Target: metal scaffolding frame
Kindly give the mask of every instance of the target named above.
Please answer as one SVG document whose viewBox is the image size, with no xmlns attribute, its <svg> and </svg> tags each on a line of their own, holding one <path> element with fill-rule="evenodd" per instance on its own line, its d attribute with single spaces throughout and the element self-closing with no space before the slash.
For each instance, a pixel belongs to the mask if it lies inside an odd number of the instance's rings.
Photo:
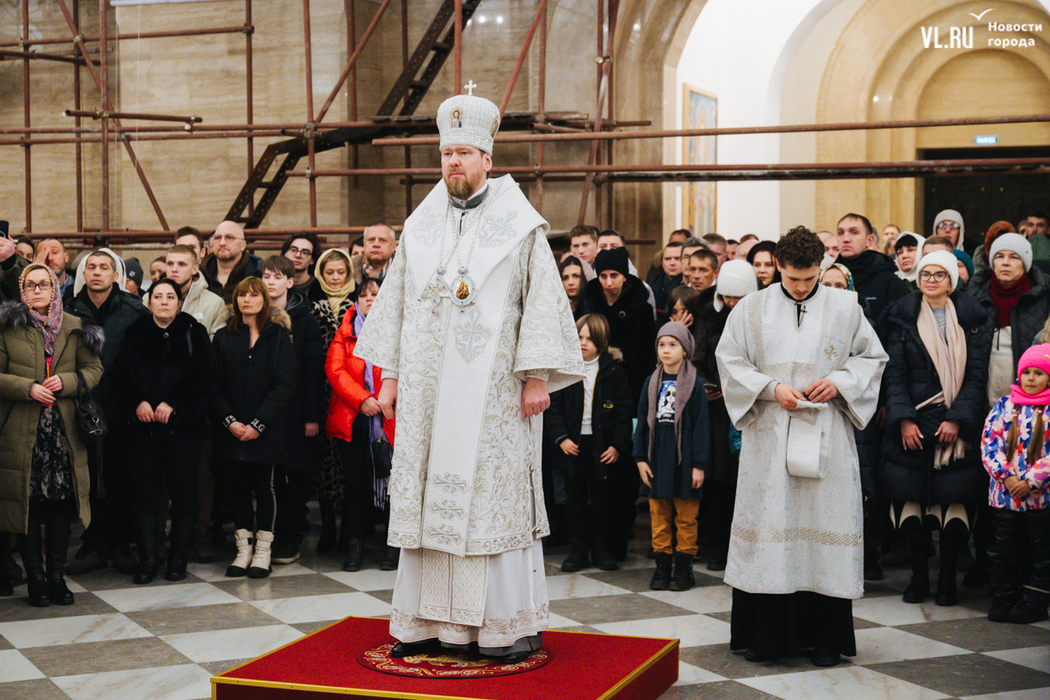
<svg viewBox="0 0 1050 700">
<path fill-rule="evenodd" d="M 21 39 L 0 43 L 0 60 L 22 61 L 23 127 L 0 128 L 0 146 L 19 146 L 23 150 L 26 233 L 90 245 L 106 242 L 129 244 L 169 240 L 173 233 L 133 147 L 135 142 L 169 140 L 245 139 L 247 191 L 257 168 L 254 139 L 270 137 L 296 138 L 305 145 L 306 169 L 286 168 L 282 176 L 308 179 L 309 226 L 246 229 L 249 240 L 266 244 L 300 231 L 342 237 L 363 231 L 364 225 L 318 227 L 317 177 L 350 177 L 355 188 L 363 177 L 398 177 L 405 190 L 405 217 L 413 208 L 412 188 L 439 180 L 439 168 L 412 167 L 412 148 L 437 144 L 435 120 L 410 116 L 441 67 L 445 55 L 452 54 L 455 85 L 462 86 L 463 24 L 481 0 L 446 0 L 432 28 L 441 26 L 429 49 L 436 53 L 422 79 L 410 79 L 410 65 L 418 65 L 424 42 L 410 55 L 408 0 L 399 0 L 403 73 L 394 90 L 404 89 L 405 106 L 400 116 L 360 117 L 356 63 L 393 1 L 383 0 L 358 40 L 355 0 L 343 0 L 347 24 L 347 63 L 321 108 L 315 111 L 313 91 L 311 1 L 301 0 L 306 93 L 304 122 L 260 123 L 254 121 L 253 58 L 253 0 L 244 0 L 244 19 L 241 25 L 134 33 L 110 33 L 108 0 L 98 0 L 98 35 L 87 35 L 81 23 L 82 0 L 54 0 L 63 16 L 69 35 L 30 39 L 30 0 L 21 0 Z M 612 224 L 613 183 L 692 181 L 879 178 L 965 176 L 985 172 L 1018 174 L 1050 172 L 1050 158 L 997 158 L 962 160 L 835 163 L 683 165 L 615 164 L 613 146 L 617 140 L 912 128 L 988 124 L 1050 122 L 1050 114 L 993 117 L 677 130 L 640 129 L 650 122 L 617 121 L 615 111 L 615 46 L 620 0 L 596 0 L 596 69 L 594 114 L 546 112 L 547 0 L 536 0 L 535 12 L 499 104 L 504 114 L 526 59 L 535 50 L 537 74 L 537 112 L 504 116 L 505 130 L 496 136 L 498 142 L 531 144 L 530 165 L 493 168 L 494 173 L 513 173 L 518 179 L 534 183 L 534 202 L 541 211 L 547 183 L 583 183 L 578 222 L 592 221 L 601 227 Z M 207 124 L 198 116 L 122 112 L 114 108 L 109 95 L 109 46 L 122 40 L 161 39 L 242 33 L 245 43 L 245 119 L 242 123 Z M 122 144 L 158 220 L 158 230 L 114 230 L 110 220 L 111 148 L 100 148 L 100 225 L 89 229 L 84 220 L 84 144 Z M 35 145 L 75 145 L 76 231 L 36 232 L 33 227 L 32 149 Z M 34 126 L 31 117 L 31 66 L 36 60 L 71 64 L 72 108 L 65 110 L 73 126 Z M 577 165 L 550 165 L 545 162 L 546 147 L 566 143 L 589 142 L 588 162 Z M 361 168 L 360 148 L 402 147 L 406 167 Z M 325 148 L 348 146 L 351 168 L 317 169 L 315 155 L 322 140 Z M 348 121 L 323 121 L 345 86 L 348 93 Z M 83 107 L 82 71 L 86 69 L 100 96 L 97 108 Z M 258 201 L 251 191 L 245 204 L 250 217 Z M 281 183 L 263 182 L 256 186 L 280 189 Z M 123 121 L 146 122 L 131 128 Z M 451 20 L 438 21 L 443 10 Z"/>
</svg>

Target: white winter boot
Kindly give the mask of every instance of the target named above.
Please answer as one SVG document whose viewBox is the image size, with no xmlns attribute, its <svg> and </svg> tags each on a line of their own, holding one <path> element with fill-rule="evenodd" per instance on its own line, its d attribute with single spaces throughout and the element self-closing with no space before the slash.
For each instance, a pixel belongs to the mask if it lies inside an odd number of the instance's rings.
<svg viewBox="0 0 1050 700">
<path fill-rule="evenodd" d="M 267 577 L 271 571 L 271 547 L 274 540 L 274 533 L 267 531 L 257 531 L 255 541 L 255 550 L 251 560 L 251 564 L 247 573 L 249 578 L 257 579 Z"/>
<path fill-rule="evenodd" d="M 248 568 L 253 558 L 253 547 L 251 537 L 251 532 L 245 529 L 239 529 L 234 532 L 237 549 L 237 555 L 234 560 L 228 567 L 225 574 L 228 577 L 240 577 L 245 576 L 248 572 Z"/>
</svg>

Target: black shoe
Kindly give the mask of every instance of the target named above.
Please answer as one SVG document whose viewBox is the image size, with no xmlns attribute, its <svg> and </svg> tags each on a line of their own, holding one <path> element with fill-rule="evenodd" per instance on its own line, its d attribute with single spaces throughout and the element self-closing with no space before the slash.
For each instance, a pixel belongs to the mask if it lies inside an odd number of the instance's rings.
<svg viewBox="0 0 1050 700">
<path fill-rule="evenodd" d="M 813 659 L 814 666 L 823 667 L 832 667 L 838 665 L 841 661 L 841 656 L 836 650 L 820 645 L 814 650 Z"/>
<path fill-rule="evenodd" d="M 0 568 L 2 568 L 0 575 L 5 575 L 8 580 L 12 582 L 23 580 L 24 572 L 11 555 L 9 553 L 4 555 L 0 561 Z M 8 535 L 0 533 L 0 538 L 7 537 L 11 537 Z"/>
<path fill-rule="evenodd" d="M 964 576 L 962 582 L 963 587 L 968 588 L 977 588 L 982 587 L 988 584 L 990 579 L 987 563 L 982 561 L 981 559 L 977 559 L 971 569 Z"/>
<path fill-rule="evenodd" d="M 1029 624 L 1046 620 L 1049 618 L 1045 599 L 1039 600 L 1026 595 L 1022 600 L 1012 607 L 1008 614 L 1008 621 L 1020 624 Z"/>
<path fill-rule="evenodd" d="M 300 553 L 299 546 L 293 542 L 281 542 L 275 543 L 271 560 L 272 564 L 279 565 L 284 565 L 293 563 L 300 559 Z"/>
<path fill-rule="evenodd" d="M 617 561 L 608 550 L 600 547 L 595 547 L 592 551 L 591 562 L 597 569 L 604 571 L 614 571 L 618 570 Z"/>
<path fill-rule="evenodd" d="M 27 584 L 28 594 L 27 601 L 30 606 L 37 607 L 47 607 L 51 605 L 51 601 L 48 595 L 46 582 L 42 577 L 38 579 L 30 575 L 27 580 Z"/>
<path fill-rule="evenodd" d="M 656 568 L 654 572 L 649 586 L 651 590 L 667 590 L 670 588 L 672 576 L 672 555 L 667 553 L 657 552 L 654 555 L 656 563 Z"/>
<path fill-rule="evenodd" d="M 66 569 L 67 573 L 74 575 L 81 575 L 104 568 L 108 565 L 107 560 L 100 551 L 90 545 L 84 544 L 80 549 L 75 556 L 73 561 Z"/>
<path fill-rule="evenodd" d="M 987 620 L 994 622 L 1005 622 L 1009 621 L 1009 614 L 1016 601 L 1009 598 L 1002 599 L 993 599 L 988 611 Z"/>
<path fill-rule="evenodd" d="M 56 578 L 52 576 L 47 583 L 47 597 L 51 603 L 58 605 L 72 605 L 74 602 L 74 597 L 72 593 L 68 588 L 64 579 L 60 576 Z"/>
<path fill-rule="evenodd" d="M 199 563 L 213 563 L 216 557 L 215 549 L 212 543 L 212 535 L 207 527 L 197 527 L 191 547 L 191 554 L 194 560 Z"/>
<path fill-rule="evenodd" d="M 529 658 L 533 652 L 524 649 L 523 651 L 513 652 L 500 657 L 491 657 L 496 661 L 502 664 L 516 664 Z"/>
<path fill-rule="evenodd" d="M 330 501 L 326 500 L 320 500 L 320 506 L 322 521 L 321 535 L 317 543 L 317 553 L 327 553 L 335 551 L 337 547 L 337 536 L 334 504 Z"/>
<path fill-rule="evenodd" d="M 348 542 L 347 553 L 342 567 L 344 571 L 351 572 L 360 571 L 363 565 L 363 552 L 364 548 L 363 541 L 359 538 L 350 538 Z"/>
<path fill-rule="evenodd" d="M 707 568 L 712 571 L 721 571 L 725 570 L 727 563 L 727 559 L 725 555 L 720 554 L 712 554 L 707 563 Z"/>
<path fill-rule="evenodd" d="M 776 656 L 769 654 L 756 652 L 755 650 L 749 648 L 744 655 L 745 660 L 755 663 L 763 662 L 773 660 Z"/>
<path fill-rule="evenodd" d="M 112 562 L 113 568 L 122 573 L 129 574 L 135 573 L 138 569 L 138 561 L 131 555 L 130 550 L 124 549 L 114 549 L 112 556 Z"/>
<path fill-rule="evenodd" d="M 935 604 L 939 606 L 954 606 L 957 602 L 957 590 L 954 572 L 950 577 L 943 576 L 939 577 L 935 600 Z"/>
<path fill-rule="evenodd" d="M 903 602 L 913 604 L 922 603 L 930 594 L 930 589 L 928 577 L 928 572 L 921 574 L 913 574 L 909 585 L 903 595 Z"/>
<path fill-rule="evenodd" d="M 385 546 L 385 552 L 380 563 L 380 570 L 385 571 L 395 571 L 398 567 L 400 555 L 400 548 L 389 546 Z"/>
<path fill-rule="evenodd" d="M 670 590 L 675 591 L 685 591 L 690 589 L 695 586 L 695 578 L 692 567 L 693 563 L 693 556 L 686 553 L 677 552 L 674 556 L 674 573 L 670 585 Z"/>
<path fill-rule="evenodd" d="M 870 559 L 865 561 L 864 568 L 863 577 L 865 581 L 878 581 L 884 579 L 884 572 L 877 559 Z"/>
<path fill-rule="evenodd" d="M 397 642 L 390 651 L 390 656 L 394 658 L 403 658 L 409 656 L 419 655 L 440 649 L 440 645 L 438 639 L 430 639 L 412 643 Z"/>
</svg>

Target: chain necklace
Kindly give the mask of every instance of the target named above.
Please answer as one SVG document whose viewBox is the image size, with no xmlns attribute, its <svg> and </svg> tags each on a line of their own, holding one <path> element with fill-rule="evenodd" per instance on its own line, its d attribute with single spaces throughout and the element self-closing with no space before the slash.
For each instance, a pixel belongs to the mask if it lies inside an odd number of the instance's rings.
<svg viewBox="0 0 1050 700">
<path fill-rule="evenodd" d="M 461 230 L 451 250 L 447 254 L 444 252 L 445 240 L 442 236 L 442 246 L 439 255 L 440 262 L 429 284 L 425 287 L 423 295 L 432 298 L 435 314 L 441 297 L 447 294 L 454 305 L 464 307 L 472 304 L 477 292 L 477 286 L 473 278 L 468 275 L 469 263 L 478 237 L 476 232 L 490 203 L 495 199 L 497 192 L 493 191 L 486 194 L 484 202 L 476 208 L 478 213 L 471 223 Z M 451 285 L 445 281 L 448 265 L 454 255 L 457 263 L 457 276 L 453 278 Z M 442 226 L 446 229 L 452 213 L 451 198 L 447 204 Z M 460 244 L 469 236 L 470 242 L 464 261 Z M 464 219 L 470 215 L 470 209 L 459 216 L 461 228 Z"/>
</svg>

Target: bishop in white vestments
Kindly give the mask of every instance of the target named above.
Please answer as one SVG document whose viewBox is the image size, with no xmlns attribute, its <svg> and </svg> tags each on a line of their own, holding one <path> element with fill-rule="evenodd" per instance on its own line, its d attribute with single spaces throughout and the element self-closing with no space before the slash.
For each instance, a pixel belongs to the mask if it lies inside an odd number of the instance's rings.
<svg viewBox="0 0 1050 700">
<path fill-rule="evenodd" d="M 876 334 L 864 316 L 855 293 L 817 285 L 824 245 L 814 233 L 797 228 L 779 240 L 775 255 L 782 282 L 745 297 L 730 314 L 715 354 L 728 414 L 742 435 L 738 485 L 725 580 L 734 589 L 731 650 L 746 652 L 749 661 L 762 661 L 813 646 L 815 663 L 822 666 L 838 664 L 841 655 L 856 655 L 850 601 L 863 596 L 863 521 L 859 463 L 853 428 L 864 428 L 876 411 L 880 381 L 888 358 Z"/>
<path fill-rule="evenodd" d="M 446 99 L 437 112 L 443 178 L 406 221 L 393 262 L 357 342 L 355 354 L 382 368 L 383 382 L 377 399 L 387 414 L 396 412 L 397 428 L 389 488 L 391 507 L 388 544 L 402 549 L 392 602 L 390 633 L 399 640 L 391 654 L 401 656 L 429 651 L 437 645 L 463 649 L 476 642 L 482 653 L 515 662 L 539 647 L 549 616 L 540 538 L 550 533 L 542 493 L 541 460 L 542 411 L 549 405 L 549 393 L 582 379 L 584 370 L 576 328 L 546 237 L 549 227 L 510 176 L 488 180 L 493 139 L 501 118 L 493 102 L 468 94 Z"/>
</svg>

